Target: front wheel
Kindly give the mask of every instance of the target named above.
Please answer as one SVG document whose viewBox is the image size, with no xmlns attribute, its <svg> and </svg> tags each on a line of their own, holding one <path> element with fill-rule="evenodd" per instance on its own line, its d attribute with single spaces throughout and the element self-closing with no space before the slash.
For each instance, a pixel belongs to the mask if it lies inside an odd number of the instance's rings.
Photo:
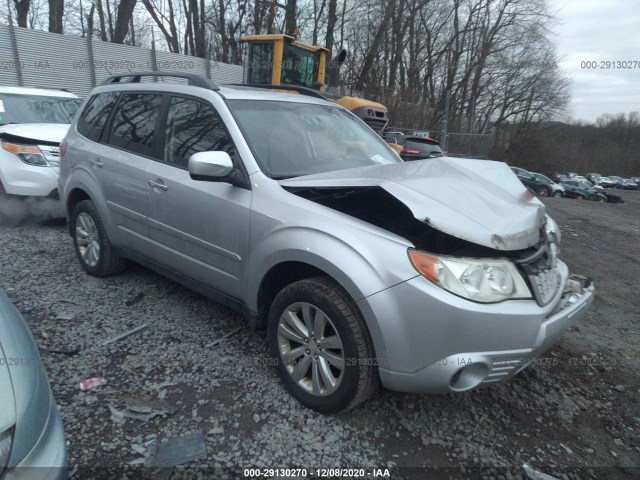
<svg viewBox="0 0 640 480">
<path fill-rule="evenodd" d="M 549 196 L 550 191 L 548 187 L 544 186 L 538 186 L 536 190 L 536 194 L 541 197 L 545 197 Z"/>
<path fill-rule="evenodd" d="M 555 198 L 559 198 L 562 197 L 562 192 L 560 191 L 556 191 L 553 193 L 553 197 Z"/>
<path fill-rule="evenodd" d="M 73 211 L 71 219 L 71 232 L 77 257 L 80 263 L 87 273 L 99 277 L 107 276 L 122 271 L 126 265 L 126 261 L 115 253 L 108 238 L 101 218 L 92 200 L 83 200 L 77 204 Z"/>
<path fill-rule="evenodd" d="M 267 332 L 270 351 L 276 362 L 278 373 L 282 381 L 291 394 L 307 407 L 322 413 L 337 413 L 355 407 L 369 398 L 377 389 L 379 381 L 378 370 L 373 347 L 367 328 L 353 300 L 339 285 L 325 277 L 314 277 L 289 284 L 277 295 L 270 309 Z"/>
</svg>

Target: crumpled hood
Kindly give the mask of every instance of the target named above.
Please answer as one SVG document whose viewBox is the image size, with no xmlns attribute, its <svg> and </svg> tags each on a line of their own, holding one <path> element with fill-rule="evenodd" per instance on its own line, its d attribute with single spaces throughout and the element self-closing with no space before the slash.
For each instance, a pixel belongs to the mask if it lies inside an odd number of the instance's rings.
<svg viewBox="0 0 640 480">
<path fill-rule="evenodd" d="M 0 127 L 0 132 L 15 137 L 19 137 L 31 140 L 58 144 L 63 140 L 70 126 L 69 124 L 30 123 L 32 124 L 9 124 Z"/>
<path fill-rule="evenodd" d="M 545 207 L 533 194 L 526 189 L 506 164 L 502 162 L 446 157 L 434 159 L 349 169 L 298 177 L 279 181 L 283 187 L 303 188 L 362 187 L 381 187 L 408 207 L 416 218 L 443 232 L 464 240 L 499 250 L 522 250 L 533 246 L 540 242 L 540 230 L 545 224 Z"/>
</svg>

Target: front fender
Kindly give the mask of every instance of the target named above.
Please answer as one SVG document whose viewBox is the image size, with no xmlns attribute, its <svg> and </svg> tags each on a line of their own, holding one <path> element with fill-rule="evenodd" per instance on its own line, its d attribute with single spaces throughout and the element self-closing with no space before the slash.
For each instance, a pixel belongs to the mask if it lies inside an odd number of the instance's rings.
<svg viewBox="0 0 640 480">
<path fill-rule="evenodd" d="M 272 268 L 284 262 L 301 262 L 321 270 L 338 282 L 356 302 L 417 275 L 407 258 L 407 245 L 381 236 L 360 231 L 356 233 L 347 227 L 340 238 L 322 230 L 298 226 L 291 226 L 278 229 L 266 236 L 253 246 L 247 267 L 246 283 L 247 305 L 252 311 L 258 311 L 258 296 L 262 281 Z M 369 329 L 374 339 L 379 328 L 372 319 L 364 317 Z M 358 234 L 359 241 L 354 241 L 354 234 Z"/>
</svg>

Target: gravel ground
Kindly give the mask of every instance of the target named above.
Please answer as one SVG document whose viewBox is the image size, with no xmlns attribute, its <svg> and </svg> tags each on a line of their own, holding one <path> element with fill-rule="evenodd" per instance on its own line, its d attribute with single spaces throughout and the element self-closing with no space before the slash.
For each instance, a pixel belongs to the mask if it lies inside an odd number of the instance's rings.
<svg viewBox="0 0 640 480">
<path fill-rule="evenodd" d="M 427 478 L 525 478 L 523 463 L 558 478 L 640 478 L 639 338 L 640 320 L 637 272 L 640 267 L 640 192 L 621 192 L 627 203 L 619 205 L 564 199 L 545 199 L 549 212 L 563 229 L 561 256 L 574 272 L 594 277 L 598 294 L 584 321 L 566 333 L 560 344 L 510 382 L 481 391 L 439 396 L 415 396 L 384 391 L 356 410 L 336 416 L 322 416 L 302 407 L 284 390 L 271 367 L 264 338 L 250 331 L 241 316 L 135 264 L 122 274 L 105 279 L 91 278 L 81 270 L 62 221 L 15 220 L 0 227 L 0 285 L 31 324 L 65 423 L 70 466 L 79 466 L 74 478 L 104 477 L 137 478 L 142 472 L 137 464 L 151 442 L 201 431 L 206 437 L 206 458 L 187 464 L 198 469 L 177 468 L 179 475 L 243 478 L 243 468 L 269 467 L 344 468 L 390 468 L 391 478 L 426 478 L 424 468 L 434 468 Z M 162 399 L 178 408 L 174 414 L 143 421 L 129 419 L 119 424 L 111 419 L 109 406 L 122 410 L 128 397 Z M 91 377 L 104 377 L 108 384 L 81 392 L 78 382 Z M 148 327 L 126 338 L 102 347 L 103 341 L 144 323 Z M 78 350 L 76 355 L 53 352 Z"/>
</svg>

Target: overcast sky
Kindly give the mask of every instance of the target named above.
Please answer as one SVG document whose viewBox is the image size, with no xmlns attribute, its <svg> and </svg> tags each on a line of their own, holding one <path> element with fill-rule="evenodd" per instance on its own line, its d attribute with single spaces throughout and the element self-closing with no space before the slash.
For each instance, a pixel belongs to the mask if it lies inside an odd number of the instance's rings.
<svg viewBox="0 0 640 480">
<path fill-rule="evenodd" d="M 557 11 L 558 23 L 554 28 L 560 60 L 559 66 L 570 75 L 572 97 L 570 113 L 574 119 L 592 121 L 602 114 L 607 113 L 613 114 L 640 110 L 640 2 L 636 0 L 560 0 L 549 3 Z M 618 69 L 600 62 L 619 62 L 635 62 L 631 69 Z M 595 62 L 597 68 L 582 68 L 581 62 Z"/>
</svg>

